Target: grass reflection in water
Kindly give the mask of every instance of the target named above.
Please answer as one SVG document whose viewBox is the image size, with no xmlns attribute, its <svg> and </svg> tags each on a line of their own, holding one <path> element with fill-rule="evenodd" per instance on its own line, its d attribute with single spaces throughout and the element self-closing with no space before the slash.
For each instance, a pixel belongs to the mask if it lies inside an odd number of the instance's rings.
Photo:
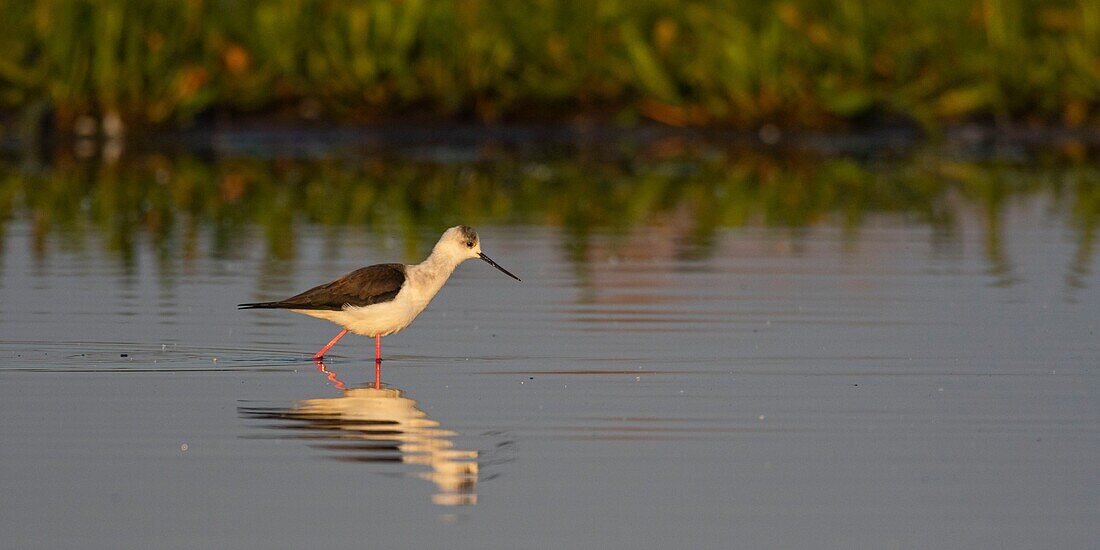
<svg viewBox="0 0 1100 550">
<path fill-rule="evenodd" d="M 295 257 L 295 227 L 308 223 L 328 228 L 325 247 L 337 250 L 346 229 L 373 235 L 399 235 L 404 261 L 423 256 L 436 230 L 458 223 L 475 225 L 539 225 L 560 227 L 566 236 L 564 253 L 579 266 L 588 261 L 589 235 L 595 231 L 625 234 L 638 227 L 661 227 L 671 233 L 684 260 L 712 258 L 716 231 L 731 227 L 762 226 L 798 237 L 799 229 L 823 224 L 841 227 L 852 243 L 859 240 L 861 226 L 883 213 L 901 217 L 906 223 L 927 224 L 935 247 L 947 249 L 956 246 L 965 225 L 981 229 L 989 271 L 1003 284 L 1012 284 L 1012 262 L 1002 238 L 1002 217 L 1016 198 L 1039 195 L 1048 200 L 1053 215 L 1069 219 L 1078 249 L 1064 276 L 1070 286 L 1086 279 L 1094 252 L 1100 207 L 1099 173 L 1094 166 L 1038 161 L 1025 165 L 959 161 L 921 152 L 906 159 L 871 162 L 812 154 L 770 155 L 751 150 L 701 154 L 676 148 L 670 153 L 654 148 L 621 153 L 611 160 L 586 155 L 535 159 L 493 154 L 462 162 L 445 162 L 387 155 L 350 156 L 316 159 L 204 158 L 188 155 L 149 154 L 111 163 L 56 157 L 44 166 L 0 160 L 0 234 L 15 216 L 31 219 L 37 256 L 49 254 L 47 235 L 60 235 L 63 246 L 83 251 L 95 235 L 126 271 L 133 270 L 136 248 L 153 246 L 165 275 L 178 268 L 171 259 L 194 257 L 200 247 L 223 259 L 243 253 L 245 228 L 262 230 L 266 258 L 272 267 Z"/>
</svg>

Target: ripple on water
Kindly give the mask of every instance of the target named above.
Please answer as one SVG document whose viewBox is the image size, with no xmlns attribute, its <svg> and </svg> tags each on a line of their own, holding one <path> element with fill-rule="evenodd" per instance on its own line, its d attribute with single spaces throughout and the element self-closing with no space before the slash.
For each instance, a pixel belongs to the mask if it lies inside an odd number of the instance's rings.
<svg viewBox="0 0 1100 550">
<path fill-rule="evenodd" d="M 85 342 L 1 341 L 0 346 L 0 371 L 55 372 L 188 372 L 258 370 L 277 371 L 292 370 L 308 364 L 309 358 L 301 355 L 267 349 L 227 348 L 127 342 Z"/>
</svg>

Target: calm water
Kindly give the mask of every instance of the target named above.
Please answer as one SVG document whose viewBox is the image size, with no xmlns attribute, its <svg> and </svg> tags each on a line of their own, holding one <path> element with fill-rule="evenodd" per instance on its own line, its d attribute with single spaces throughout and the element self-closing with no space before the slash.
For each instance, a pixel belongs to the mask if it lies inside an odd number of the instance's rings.
<svg viewBox="0 0 1100 550">
<path fill-rule="evenodd" d="M 0 535 L 4 547 L 766 548 L 1086 548 L 1100 538 L 1100 294 L 1095 253 L 1100 201 L 1098 171 L 1088 164 L 996 163 L 918 154 L 900 159 L 778 158 L 751 152 L 693 151 L 666 143 L 609 158 L 527 158 L 476 150 L 324 157 L 144 155 L 111 164 L 60 157 L 37 163 L 13 159 L 0 164 Z M 335 325 L 285 312 L 236 311 L 234 303 L 287 296 L 367 263 L 420 259 L 443 228 L 463 221 L 478 226 L 487 253 L 525 280 L 519 284 L 480 262 L 463 264 L 425 313 L 406 331 L 384 339 L 383 389 L 373 389 L 372 341 L 348 336 L 320 367 L 307 358 L 338 331 Z"/>
</svg>

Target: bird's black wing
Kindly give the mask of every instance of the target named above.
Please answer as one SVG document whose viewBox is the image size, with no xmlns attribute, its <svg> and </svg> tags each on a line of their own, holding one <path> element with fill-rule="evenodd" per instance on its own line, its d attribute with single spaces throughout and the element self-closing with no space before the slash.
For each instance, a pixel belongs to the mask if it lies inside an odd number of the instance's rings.
<svg viewBox="0 0 1100 550">
<path fill-rule="evenodd" d="M 361 268 L 331 282 L 318 286 L 292 297 L 280 301 L 238 304 L 238 309 L 267 308 L 318 310 L 341 310 L 345 305 L 362 306 L 391 301 L 396 297 L 405 281 L 405 264 L 379 264 Z"/>
</svg>

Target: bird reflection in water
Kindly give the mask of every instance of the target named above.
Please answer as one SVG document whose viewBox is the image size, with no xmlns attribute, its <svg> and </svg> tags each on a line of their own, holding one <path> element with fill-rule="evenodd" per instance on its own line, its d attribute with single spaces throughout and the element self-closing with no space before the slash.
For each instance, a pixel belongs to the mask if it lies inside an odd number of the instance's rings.
<svg viewBox="0 0 1100 550">
<path fill-rule="evenodd" d="M 315 361 L 315 367 L 343 394 L 337 397 L 309 399 L 297 402 L 290 409 L 241 407 L 239 411 L 243 417 L 278 421 L 272 428 L 301 432 L 291 438 L 322 442 L 313 446 L 335 453 L 330 457 L 338 461 L 372 463 L 398 463 L 431 468 L 409 474 L 433 482 L 437 489 L 431 500 L 438 505 L 451 506 L 474 505 L 477 501 L 476 487 L 479 473 L 478 452 L 456 449 L 452 440 L 456 433 L 442 428 L 417 407 L 417 402 L 405 396 L 403 390 L 373 386 L 348 389 L 343 381 L 321 361 Z"/>
</svg>

